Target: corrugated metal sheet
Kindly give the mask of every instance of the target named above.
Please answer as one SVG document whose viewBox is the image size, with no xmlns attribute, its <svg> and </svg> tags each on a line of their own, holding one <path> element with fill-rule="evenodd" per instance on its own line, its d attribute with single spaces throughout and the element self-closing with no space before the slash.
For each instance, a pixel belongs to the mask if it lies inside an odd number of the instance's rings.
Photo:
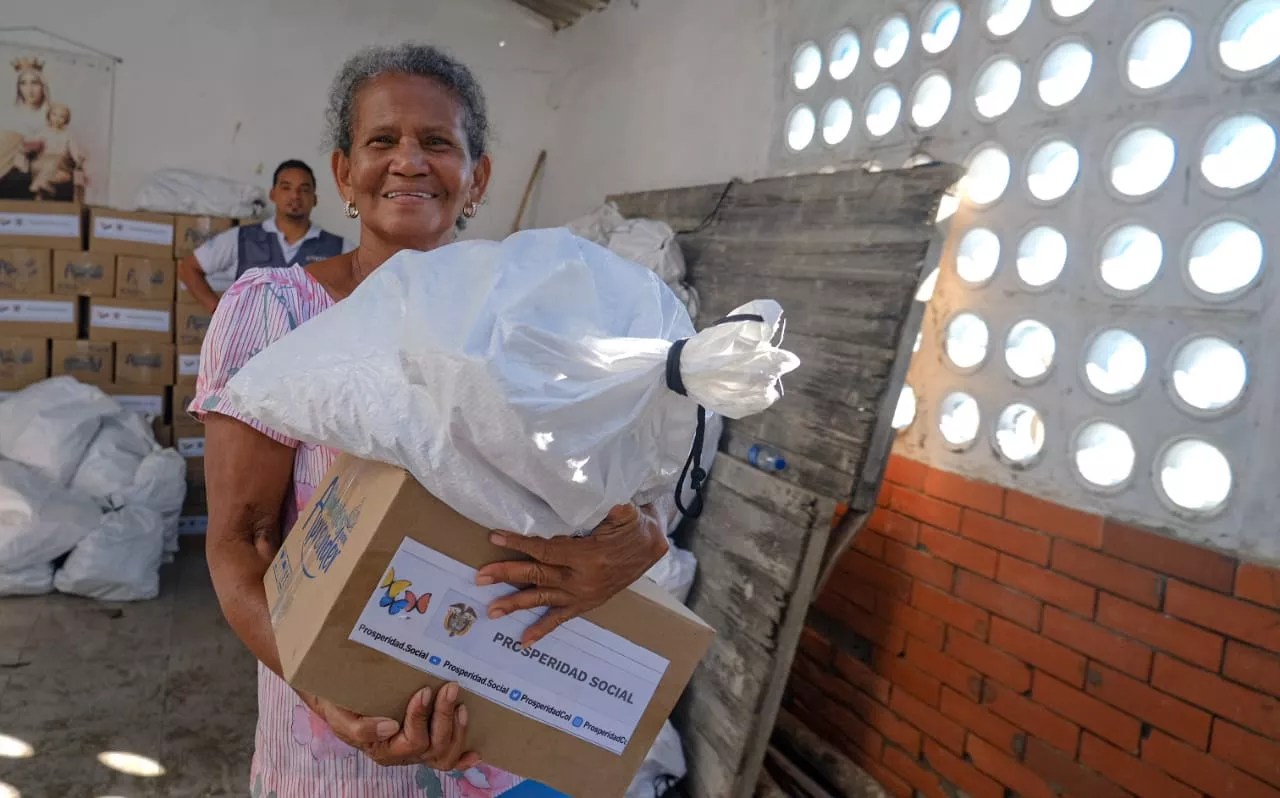
<svg viewBox="0 0 1280 798">
<path fill-rule="evenodd" d="M 557 29 L 565 28 L 573 24 L 588 13 L 606 8 L 610 0 L 512 0 L 515 2 L 550 20 Z"/>
</svg>

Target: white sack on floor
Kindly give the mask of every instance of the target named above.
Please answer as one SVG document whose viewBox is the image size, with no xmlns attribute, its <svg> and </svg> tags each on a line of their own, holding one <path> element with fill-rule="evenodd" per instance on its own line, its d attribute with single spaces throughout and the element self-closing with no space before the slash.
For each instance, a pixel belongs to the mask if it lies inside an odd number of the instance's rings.
<svg viewBox="0 0 1280 798">
<path fill-rule="evenodd" d="M 100 429 L 89 445 L 71 481 L 71 488 L 96 498 L 106 506 L 119 506 L 116 494 L 132 485 L 139 466 L 146 457 L 158 448 L 151 426 L 138 414 L 125 412 L 104 418 Z"/>
<path fill-rule="evenodd" d="M 762 318 L 714 326 L 695 334 L 686 309 L 656 275 L 562 229 L 520 232 L 503 242 L 468 241 L 425 253 L 403 251 L 389 260 L 342 302 L 309 321 L 250 360 L 227 385 L 227 398 L 236 410 L 286 435 L 406 468 L 433 494 L 480 525 L 547 537 L 591 529 L 617 504 L 647 501 L 671 489 L 690 451 L 698 406 L 737 419 L 769 408 L 780 396 L 779 379 L 798 365 L 798 358 L 771 343 L 782 324 L 782 308 L 770 299 L 753 302 L 736 311 Z M 667 358 L 673 341 L 686 338 L 679 369 L 688 397 L 666 387 Z M 238 301 L 258 301 L 251 290 Z"/>
<path fill-rule="evenodd" d="M 137 209 L 164 213 L 194 215 L 210 215 L 244 219 L 260 217 L 267 208 L 266 191 L 256 185 L 186 170 L 164 169 L 151 174 L 137 193 L 134 204 Z"/>
<path fill-rule="evenodd" d="M 72 377 L 62 376 L 36 383 L 0 402 L 0 457 L 26 464 L 50 476 L 64 486 L 70 483 L 90 443 L 99 431 L 103 416 L 112 415 L 120 411 L 119 405 L 98 388 L 80 383 Z"/>
<path fill-rule="evenodd" d="M 74 549 L 54 576 L 54 587 L 60 592 L 104 600 L 131 601 L 155 598 L 159 590 L 158 570 L 162 559 L 164 538 L 163 519 L 154 511 L 139 505 L 104 514 L 99 523 Z"/>
<path fill-rule="evenodd" d="M 663 787 L 671 780 L 683 778 L 687 771 L 687 765 L 680 738 L 671 721 L 666 721 L 626 793 L 624 798 L 657 798 L 664 793 Z"/>
<path fill-rule="evenodd" d="M 663 588 L 682 603 L 686 603 L 696 574 L 697 562 L 694 554 L 671 543 L 666 554 L 646 572 L 645 576 Z"/>
<path fill-rule="evenodd" d="M 683 281 L 686 273 L 685 261 L 673 230 L 667 223 L 650 219 L 635 219 L 625 221 L 610 231 L 607 248 L 625 259 L 643 266 L 657 274 L 668 286 Z"/>
<path fill-rule="evenodd" d="M 102 511 L 92 498 L 66 488 L 45 474 L 16 462 L 0 460 L 0 567 L 12 572 L 48 563 L 75 547 L 97 525 Z"/>
<path fill-rule="evenodd" d="M 572 221 L 565 225 L 574 235 L 605 247 L 613 230 L 627 221 L 618 210 L 616 204 L 610 202 L 600 206 L 588 214 Z"/>
<path fill-rule="evenodd" d="M 0 568 L 0 597 L 9 596 L 26 596 L 47 594 L 53 590 L 53 568 L 51 563 L 45 562 L 11 571 Z"/>
<path fill-rule="evenodd" d="M 178 523 L 186 493 L 186 461 L 175 449 L 167 448 L 154 451 L 143 459 L 136 470 L 132 483 L 114 495 L 117 507 L 142 507 L 155 511 L 162 518 L 163 550 L 168 555 L 178 550 Z"/>
</svg>

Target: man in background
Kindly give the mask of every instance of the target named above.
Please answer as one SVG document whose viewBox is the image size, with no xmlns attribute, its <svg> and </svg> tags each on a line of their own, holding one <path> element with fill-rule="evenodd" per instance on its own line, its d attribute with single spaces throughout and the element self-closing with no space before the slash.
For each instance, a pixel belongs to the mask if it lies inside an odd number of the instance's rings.
<svg viewBox="0 0 1280 798">
<path fill-rule="evenodd" d="M 310 216 L 316 204 L 316 181 L 311 167 L 299 160 L 286 160 L 275 169 L 269 198 L 276 208 L 275 217 L 260 223 L 235 227 L 211 239 L 178 264 L 179 278 L 194 298 L 211 312 L 216 308 L 220 292 L 224 291 L 247 270 L 255 268 L 286 268 L 296 264 L 305 266 L 353 250 L 358 242 L 349 242 L 312 224 Z"/>
</svg>

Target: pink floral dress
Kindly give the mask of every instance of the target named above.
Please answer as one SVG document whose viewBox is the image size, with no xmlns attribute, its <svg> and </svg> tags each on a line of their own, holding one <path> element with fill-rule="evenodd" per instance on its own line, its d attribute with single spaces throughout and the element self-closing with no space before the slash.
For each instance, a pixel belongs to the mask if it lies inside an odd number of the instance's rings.
<svg viewBox="0 0 1280 798">
<path fill-rule="evenodd" d="M 309 711 L 286 682 L 260 663 L 258 671 L 259 712 L 251 777 L 251 795 L 255 798 L 402 798 L 413 795 L 428 798 L 491 798 L 503 795 L 524 780 L 483 764 L 463 772 L 444 773 L 422 766 L 383 767 L 335 737 L 322 720 Z M 270 438 L 296 449 L 291 502 L 286 507 L 285 528 L 289 528 L 338 454 L 334 450 L 293 440 L 237 414 L 224 403 L 221 394 L 226 382 L 256 353 L 335 303 L 332 298 L 301 266 L 279 269 L 259 269 L 248 272 L 223 296 L 203 344 L 196 397 L 188 410 L 201 420 L 209 412 L 237 418 Z"/>
</svg>

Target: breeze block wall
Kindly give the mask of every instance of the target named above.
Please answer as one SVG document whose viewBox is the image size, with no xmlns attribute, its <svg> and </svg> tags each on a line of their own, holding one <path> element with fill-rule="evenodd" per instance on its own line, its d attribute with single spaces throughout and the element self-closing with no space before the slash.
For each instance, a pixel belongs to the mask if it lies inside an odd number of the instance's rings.
<svg viewBox="0 0 1280 798">
<path fill-rule="evenodd" d="M 890 462 L 877 508 L 813 606 L 788 685 L 786 706 L 898 796 L 997 798 L 1112 797 L 1185 798 L 1202 795 L 1280 798 L 1280 571 L 989 484 L 969 480 L 896 455 Z"/>
</svg>

